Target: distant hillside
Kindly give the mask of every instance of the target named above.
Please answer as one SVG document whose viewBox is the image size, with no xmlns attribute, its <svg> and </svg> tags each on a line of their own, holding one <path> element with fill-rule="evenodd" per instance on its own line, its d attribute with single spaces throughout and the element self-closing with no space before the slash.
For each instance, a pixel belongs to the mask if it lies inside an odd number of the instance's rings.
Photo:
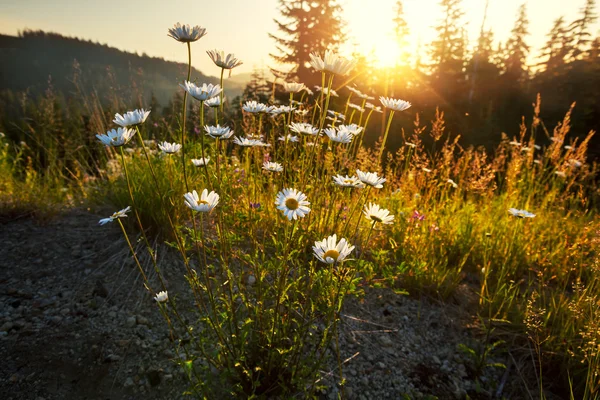
<svg viewBox="0 0 600 400">
<path fill-rule="evenodd" d="M 67 95 L 75 90 L 74 79 L 77 73 L 77 78 L 85 90 L 95 90 L 101 97 L 108 97 L 113 92 L 121 92 L 134 88 L 142 94 L 146 101 L 153 92 L 160 104 L 166 105 L 177 90 L 177 86 L 187 75 L 187 65 L 149 56 L 125 52 L 109 46 L 73 38 L 65 37 L 59 34 L 36 31 L 25 31 L 20 37 L 0 35 L 0 90 L 27 91 L 35 95 L 47 90 L 49 79 L 54 89 Z M 231 79 L 226 86 L 228 96 L 233 97 L 243 92 L 244 82 Z M 192 80 L 209 83 L 218 83 L 218 77 L 208 77 L 196 69 L 192 70 Z"/>
</svg>

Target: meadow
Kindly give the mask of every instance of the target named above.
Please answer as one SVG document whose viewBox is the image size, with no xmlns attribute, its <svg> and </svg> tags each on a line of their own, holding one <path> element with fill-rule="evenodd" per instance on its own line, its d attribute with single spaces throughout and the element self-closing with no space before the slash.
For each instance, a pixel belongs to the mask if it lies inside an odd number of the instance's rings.
<svg viewBox="0 0 600 400">
<path fill-rule="evenodd" d="M 597 399 L 600 395 L 600 271 L 597 165 L 586 158 L 592 131 L 582 140 L 569 140 L 572 107 L 557 126 L 546 126 L 539 95 L 529 115 L 522 118 L 519 132 L 509 132 L 492 152 L 477 147 L 461 147 L 460 136 L 448 136 L 442 109 L 433 121 L 420 121 L 418 110 L 412 125 L 392 130 L 392 119 L 412 107 L 409 99 L 390 98 L 345 84 L 356 63 L 331 52 L 311 55 L 311 68 L 322 77 L 318 91 L 299 82 L 274 81 L 269 103 L 249 100 L 230 105 L 223 75 L 240 64 L 234 56 L 211 50 L 208 54 L 222 73 L 219 85 L 195 82 L 189 65 L 187 80 L 172 89 L 183 95 L 176 119 L 152 121 L 154 110 L 116 100 L 107 107 L 94 97 L 85 100 L 91 130 L 68 136 L 62 133 L 70 120 L 56 120 L 52 93 L 33 112 L 21 137 L 0 137 L 0 218 L 6 222 L 25 214 L 44 222 L 75 206 L 114 210 L 99 221 L 98 236 L 105 230 L 121 230 L 149 298 L 168 326 L 177 362 L 187 375 L 189 396 L 209 398 L 317 398 L 322 386 L 322 369 L 328 360 L 335 360 L 335 386 L 345 387 L 347 361 L 341 355 L 338 326 L 345 299 L 364 299 L 367 291 L 386 288 L 404 296 L 451 304 L 466 293 L 477 299 L 471 305 L 479 340 L 477 345 L 456 348 L 470 358 L 469 375 L 481 384 L 481 393 L 497 393 L 502 381 L 479 380 L 488 369 L 509 370 L 530 398 Z M 157 243 L 166 243 L 184 270 L 194 302 L 182 302 L 162 276 L 167 266 L 156 258 Z M 168 32 L 183 48 L 202 47 L 203 28 L 177 25 Z M 370 130 L 370 122 L 384 113 L 387 123 L 381 133 Z M 391 153 L 386 145 L 391 137 L 403 144 Z M 366 146 L 366 135 L 379 138 L 374 146 Z M 514 364 L 492 361 L 499 357 Z M 73 121 L 82 116 L 71 112 Z"/>
</svg>

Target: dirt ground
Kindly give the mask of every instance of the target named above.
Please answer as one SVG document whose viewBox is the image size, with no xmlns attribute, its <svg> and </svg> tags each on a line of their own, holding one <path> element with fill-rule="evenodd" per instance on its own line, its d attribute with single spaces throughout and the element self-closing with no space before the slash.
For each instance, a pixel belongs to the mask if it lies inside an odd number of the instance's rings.
<svg viewBox="0 0 600 400">
<path fill-rule="evenodd" d="M 139 279 L 117 224 L 98 226 L 99 216 L 83 210 L 72 210 L 42 226 L 30 218 L 0 224 L 0 381 L 0 395 L 5 400 L 102 399 L 137 399 L 152 400 L 181 398 L 186 387 L 181 370 L 171 361 L 174 357 L 166 325 Z M 347 399 L 440 398 L 445 399 L 484 398 L 529 398 L 524 394 L 507 396 L 511 383 L 519 380 L 516 371 L 490 368 L 477 383 L 468 356 L 458 349 L 460 345 L 474 346 L 473 316 L 468 314 L 466 305 L 459 302 L 441 304 L 425 299 L 415 299 L 381 289 L 370 289 L 362 299 L 348 298 L 342 317 L 340 340 L 348 383 L 344 390 Z M 175 266 L 165 271 L 169 291 L 187 291 L 182 269 Z M 338 399 L 338 390 L 332 383 L 329 389 L 319 395 L 324 399 Z M 323 373 L 323 380 L 330 383 L 335 365 L 333 361 Z M 472 301 L 473 297 L 465 287 L 464 301 Z M 508 363 L 507 359 L 491 357 L 490 361 Z"/>
</svg>

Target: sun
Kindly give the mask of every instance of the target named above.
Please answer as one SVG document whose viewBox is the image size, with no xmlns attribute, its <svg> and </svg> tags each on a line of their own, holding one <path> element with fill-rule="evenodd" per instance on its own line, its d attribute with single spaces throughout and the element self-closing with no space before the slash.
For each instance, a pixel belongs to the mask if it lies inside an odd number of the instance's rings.
<svg viewBox="0 0 600 400">
<path fill-rule="evenodd" d="M 391 38 L 384 38 L 377 43 L 372 49 L 371 53 L 374 58 L 374 63 L 377 67 L 382 68 L 389 68 L 395 66 L 401 62 L 402 55 L 401 48 L 395 40 Z"/>
</svg>

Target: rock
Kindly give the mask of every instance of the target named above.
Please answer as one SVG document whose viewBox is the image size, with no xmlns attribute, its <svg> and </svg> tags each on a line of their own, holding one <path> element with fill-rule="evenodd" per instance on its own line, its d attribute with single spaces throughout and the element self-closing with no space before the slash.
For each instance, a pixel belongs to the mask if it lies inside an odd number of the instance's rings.
<svg viewBox="0 0 600 400">
<path fill-rule="evenodd" d="M 393 346 L 393 342 L 389 336 L 388 335 L 384 335 L 379 337 L 379 342 L 380 342 L 382 346 L 389 347 Z"/>
<path fill-rule="evenodd" d="M 142 325 L 149 326 L 149 322 L 148 318 L 144 317 L 145 316 L 138 315 L 137 318 L 137 324 Z"/>
<path fill-rule="evenodd" d="M 110 354 L 105 358 L 105 362 L 116 362 L 121 360 L 121 357 L 115 354 Z"/>
<path fill-rule="evenodd" d="M 376 364 L 378 368 L 383 369 L 385 369 L 386 366 L 385 365 L 383 362 L 379 362 Z"/>
<path fill-rule="evenodd" d="M 134 386 L 134 382 L 132 378 L 130 377 L 128 377 L 125 382 L 124 385 L 124 387 L 130 387 Z"/>
<path fill-rule="evenodd" d="M 108 317 L 113 318 L 113 319 L 116 318 L 117 314 L 115 311 L 111 311 L 107 313 Z"/>
<path fill-rule="evenodd" d="M 436 356 L 433 356 L 432 358 L 434 363 L 439 364 L 441 364 L 441 360 Z"/>
<path fill-rule="evenodd" d="M 128 317 L 126 321 L 126 326 L 131 328 L 136 326 L 136 317 L 134 316 L 130 316 L 132 317 Z"/>
</svg>

